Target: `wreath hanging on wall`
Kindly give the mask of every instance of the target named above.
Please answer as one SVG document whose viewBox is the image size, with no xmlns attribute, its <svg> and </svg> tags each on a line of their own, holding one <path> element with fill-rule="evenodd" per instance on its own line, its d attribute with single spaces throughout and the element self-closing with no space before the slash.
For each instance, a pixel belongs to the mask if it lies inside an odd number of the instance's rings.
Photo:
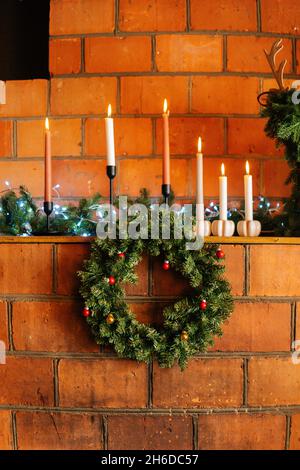
<svg viewBox="0 0 300 470">
<path fill-rule="evenodd" d="M 131 239 L 121 240 L 117 238 L 96 239 L 92 244 L 90 258 L 85 262 L 84 270 L 79 273 L 81 284 L 80 292 L 85 302 L 84 315 L 98 345 L 111 345 L 119 357 L 148 362 L 155 357 L 161 367 L 171 367 L 176 361 L 183 370 L 191 356 L 204 351 L 213 344 L 214 337 L 222 334 L 221 324 L 232 313 L 233 303 L 229 284 L 223 277 L 224 266 L 222 262 L 224 255 L 220 247 L 214 244 L 206 244 L 199 250 L 187 250 L 185 239 Z M 167 270 L 173 269 L 188 281 L 191 291 L 189 295 L 176 299 L 175 303 L 166 307 L 163 311 L 163 323 L 161 327 L 156 327 L 139 322 L 131 311 L 126 299 L 126 285 L 138 282 L 135 269 L 145 255 L 162 258 L 162 277 Z M 174 233 L 174 220 L 171 216 L 171 234 Z"/>
</svg>

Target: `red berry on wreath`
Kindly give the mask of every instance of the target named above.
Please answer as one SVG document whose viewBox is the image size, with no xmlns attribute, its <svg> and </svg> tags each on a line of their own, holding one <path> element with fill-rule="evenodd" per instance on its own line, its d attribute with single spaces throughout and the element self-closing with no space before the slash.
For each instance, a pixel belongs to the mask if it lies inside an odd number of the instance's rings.
<svg viewBox="0 0 300 470">
<path fill-rule="evenodd" d="M 201 310 L 205 310 L 207 307 L 207 302 L 206 300 L 202 300 L 200 303 L 200 308 Z"/>
<path fill-rule="evenodd" d="M 163 262 L 163 266 L 162 266 L 165 271 L 169 270 L 170 266 L 170 264 L 168 260 L 166 260 Z"/>
<path fill-rule="evenodd" d="M 224 250 L 219 249 L 216 251 L 216 255 L 218 259 L 224 259 L 225 255 L 226 254 L 222 251 Z"/>
<path fill-rule="evenodd" d="M 118 255 L 119 260 L 120 259 L 124 259 L 125 257 L 125 253 L 123 252 L 119 252 Z"/>
<path fill-rule="evenodd" d="M 111 286 L 115 285 L 116 280 L 115 280 L 114 276 L 109 276 L 108 281 L 110 286 L 111 284 Z"/>
<path fill-rule="evenodd" d="M 83 312 L 82 312 L 84 317 L 89 317 L 90 315 L 90 311 L 89 307 L 84 307 Z"/>
</svg>

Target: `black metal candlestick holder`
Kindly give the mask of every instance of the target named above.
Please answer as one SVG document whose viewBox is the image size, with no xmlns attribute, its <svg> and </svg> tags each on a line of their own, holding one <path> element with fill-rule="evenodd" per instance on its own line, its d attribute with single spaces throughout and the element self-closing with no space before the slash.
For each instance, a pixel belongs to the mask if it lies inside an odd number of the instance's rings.
<svg viewBox="0 0 300 470">
<path fill-rule="evenodd" d="M 44 206 L 44 211 L 46 215 L 46 231 L 48 235 L 50 231 L 50 215 L 52 214 L 53 210 L 53 202 L 45 201 L 44 200 L 43 208 Z"/>
<path fill-rule="evenodd" d="M 113 179 L 115 178 L 116 174 L 116 166 L 112 165 L 107 165 L 106 170 L 107 175 L 109 179 L 110 185 L 110 205 L 113 206 Z"/>
<path fill-rule="evenodd" d="M 169 199 L 171 191 L 171 185 L 169 184 L 162 184 L 162 194 L 164 199 L 164 203 L 168 205 L 169 203 Z"/>
</svg>

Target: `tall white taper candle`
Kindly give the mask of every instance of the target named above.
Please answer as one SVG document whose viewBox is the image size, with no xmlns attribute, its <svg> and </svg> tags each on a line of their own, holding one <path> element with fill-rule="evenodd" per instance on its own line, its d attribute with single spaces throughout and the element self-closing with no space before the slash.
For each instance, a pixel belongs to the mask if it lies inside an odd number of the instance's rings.
<svg viewBox="0 0 300 470">
<path fill-rule="evenodd" d="M 245 220 L 250 221 L 254 220 L 253 219 L 253 192 L 252 175 L 250 175 L 250 170 L 249 163 L 247 160 L 246 165 L 246 173 L 244 176 L 244 181 L 245 203 Z"/>
<path fill-rule="evenodd" d="M 115 166 L 115 154 L 114 133 L 114 124 L 113 119 L 111 116 L 111 106 L 109 103 L 107 118 L 105 118 L 106 140 L 107 162 L 107 166 Z"/>
<path fill-rule="evenodd" d="M 225 176 L 225 167 L 224 163 L 222 163 L 221 168 L 221 175 L 219 178 L 219 219 L 222 220 L 227 220 L 227 176 Z"/>
</svg>

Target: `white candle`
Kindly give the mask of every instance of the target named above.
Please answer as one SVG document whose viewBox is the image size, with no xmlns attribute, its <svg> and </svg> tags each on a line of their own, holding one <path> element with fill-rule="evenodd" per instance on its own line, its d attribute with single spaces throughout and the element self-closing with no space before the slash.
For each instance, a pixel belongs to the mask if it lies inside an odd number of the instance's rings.
<svg viewBox="0 0 300 470">
<path fill-rule="evenodd" d="M 203 179 L 203 163 L 202 144 L 202 140 L 200 136 L 198 139 L 198 151 L 196 155 L 197 159 L 197 171 L 196 194 L 196 210 L 197 232 L 198 234 L 202 235 L 199 222 L 204 221 L 204 202 Z"/>
<path fill-rule="evenodd" d="M 250 221 L 254 220 L 253 219 L 253 194 L 252 179 L 252 175 L 250 175 L 249 163 L 247 160 L 246 165 L 246 173 L 244 176 L 244 182 L 245 204 L 245 220 Z"/>
<path fill-rule="evenodd" d="M 113 119 L 111 116 L 111 106 L 109 103 L 107 118 L 105 118 L 106 139 L 107 161 L 107 166 L 115 166 L 115 154 L 114 133 L 114 124 Z"/>
<path fill-rule="evenodd" d="M 224 163 L 222 163 L 221 168 L 221 175 L 219 178 L 219 211 L 220 215 L 219 218 L 221 220 L 227 220 L 227 176 L 225 176 L 225 168 Z"/>
<path fill-rule="evenodd" d="M 4 81 L 0 81 L 0 104 L 6 104 L 6 92 L 5 83 Z"/>
</svg>

